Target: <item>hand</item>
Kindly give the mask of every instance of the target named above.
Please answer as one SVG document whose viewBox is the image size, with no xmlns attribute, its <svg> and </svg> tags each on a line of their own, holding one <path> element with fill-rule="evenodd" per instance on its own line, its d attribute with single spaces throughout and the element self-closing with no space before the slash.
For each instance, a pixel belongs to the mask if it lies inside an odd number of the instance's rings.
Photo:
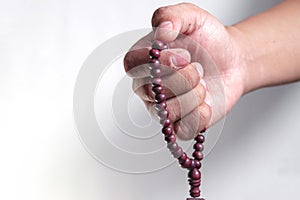
<svg viewBox="0 0 300 200">
<path fill-rule="evenodd" d="M 151 90 L 150 77 L 149 71 L 146 64 L 148 61 L 148 54 L 151 44 L 155 38 L 168 43 L 170 49 L 161 51 L 160 61 L 165 66 L 169 66 L 169 69 L 164 69 L 163 84 L 167 98 L 167 102 L 171 120 L 174 122 L 172 126 L 180 139 L 192 139 L 198 132 L 214 123 L 226 114 L 238 100 L 244 91 L 244 86 L 245 70 L 239 58 L 240 52 L 229 27 L 225 27 L 214 17 L 207 12 L 192 4 L 184 3 L 178 5 L 163 7 L 155 11 L 152 20 L 152 26 L 158 28 L 137 42 L 126 55 L 124 59 L 124 64 L 127 74 L 133 78 L 133 90 L 142 98 L 149 110 L 153 113 L 154 98 Z"/>
</svg>

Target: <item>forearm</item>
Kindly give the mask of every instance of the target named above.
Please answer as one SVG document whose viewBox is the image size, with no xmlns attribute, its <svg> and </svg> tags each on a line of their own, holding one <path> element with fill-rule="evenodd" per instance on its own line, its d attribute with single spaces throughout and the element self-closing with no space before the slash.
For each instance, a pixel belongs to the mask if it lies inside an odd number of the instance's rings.
<svg viewBox="0 0 300 200">
<path fill-rule="evenodd" d="M 245 69 L 246 74 L 245 85 L 245 93 L 259 88 L 281 84 L 300 80 L 300 0 L 289 0 L 281 3 L 269 10 L 265 12 L 247 19 L 235 25 L 227 28 L 231 34 L 232 34 L 241 53 L 240 63 Z"/>
</svg>

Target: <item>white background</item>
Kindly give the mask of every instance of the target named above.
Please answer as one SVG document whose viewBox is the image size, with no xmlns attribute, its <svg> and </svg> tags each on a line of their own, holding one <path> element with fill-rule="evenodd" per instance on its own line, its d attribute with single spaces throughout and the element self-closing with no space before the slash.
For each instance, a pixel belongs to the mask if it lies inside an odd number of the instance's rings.
<svg viewBox="0 0 300 200">
<path fill-rule="evenodd" d="M 155 173 L 140 175 L 132 175 L 116 172 L 101 165 L 88 154 L 81 144 L 75 130 L 72 109 L 72 96 L 76 77 L 84 60 L 96 47 L 109 38 L 125 31 L 142 28 L 149 28 L 153 11 L 160 6 L 177 3 L 176 1 L 141 1 L 135 0 L 119 1 L 115 0 L 105 1 L 82 1 L 52 1 L 14 0 L 0 2 L 0 173 L 0 199 L 11 200 L 92 200 L 107 199 L 111 200 L 124 199 L 128 200 L 181 199 L 187 198 L 186 172 L 175 165 Z M 300 173 L 300 125 L 299 121 L 300 109 L 300 84 L 292 84 L 284 86 L 260 90 L 243 97 L 228 116 L 219 142 L 204 163 L 203 191 L 208 200 L 288 199 L 293 200 L 299 199 Z M 223 23 L 230 24 L 243 19 L 248 16 L 266 9 L 278 1 L 267 0 L 239 1 L 235 0 L 219 1 L 215 0 L 205 1 L 192 1 L 217 16 Z"/>
</svg>

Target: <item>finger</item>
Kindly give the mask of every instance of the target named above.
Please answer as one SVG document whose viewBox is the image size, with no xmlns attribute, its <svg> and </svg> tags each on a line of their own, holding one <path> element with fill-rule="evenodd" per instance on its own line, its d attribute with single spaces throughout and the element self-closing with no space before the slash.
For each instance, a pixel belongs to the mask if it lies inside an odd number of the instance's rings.
<svg viewBox="0 0 300 200">
<path fill-rule="evenodd" d="M 200 77 L 203 77 L 203 71 L 202 66 L 198 63 L 192 63 L 179 70 L 175 73 L 162 77 L 162 88 L 167 99 L 175 97 L 185 93 L 191 90 L 196 87 L 199 83 L 200 81 Z M 135 79 L 133 82 L 133 89 L 137 95 L 138 94 L 143 100 L 154 102 L 155 96 L 153 92 L 152 91 L 152 85 L 150 79 L 151 78 L 145 78 L 141 79 Z"/>
<path fill-rule="evenodd" d="M 124 66 L 126 71 L 129 76 L 136 78 L 141 78 L 145 77 L 150 76 L 150 71 L 148 65 L 149 61 L 150 61 L 149 57 L 149 53 L 150 47 L 146 47 L 148 48 L 137 49 L 129 51 L 126 55 L 124 59 Z M 162 74 L 163 75 L 172 73 L 173 71 L 181 68 L 187 65 L 191 60 L 191 56 L 187 50 L 183 49 L 173 48 L 175 49 L 167 49 L 160 52 L 160 57 L 159 59 L 161 64 Z"/>
<path fill-rule="evenodd" d="M 174 5 L 158 8 L 154 13 L 152 19 L 152 26 L 157 27 L 155 34 L 155 38 L 161 40 L 165 42 L 169 42 L 174 41 L 177 37 L 179 33 L 188 34 L 193 32 L 203 25 L 207 14 L 207 12 L 196 6 L 192 4 L 188 3 L 182 3 L 180 4 Z M 199 10 L 202 11 L 203 12 L 199 12 Z"/>
<path fill-rule="evenodd" d="M 130 75 L 133 77 L 138 76 L 139 73 L 141 73 L 146 70 L 146 65 L 145 67 L 141 67 L 137 70 L 133 69 L 137 66 L 141 66 L 146 63 L 149 57 L 149 50 L 152 43 L 154 37 L 152 36 L 154 35 L 153 32 L 150 33 L 142 38 L 133 45 L 130 49 L 125 56 L 123 60 L 124 67 L 127 74 L 130 70 Z"/>
<path fill-rule="evenodd" d="M 197 107 L 203 103 L 204 102 L 205 94 L 205 89 L 203 85 L 199 84 L 194 89 L 190 91 L 175 98 L 168 99 L 166 102 L 167 104 L 167 109 L 169 113 L 169 118 L 174 122 L 179 120 L 191 112 Z M 151 114 L 156 115 L 155 104 L 156 103 L 148 102 L 149 105 L 146 107 L 148 107 Z"/>
<path fill-rule="evenodd" d="M 189 140 L 194 138 L 198 133 L 204 129 L 209 125 L 212 113 L 211 108 L 208 104 L 204 103 L 203 103 L 179 121 L 175 122 L 173 125 L 174 130 L 178 137 L 179 138 L 183 140 Z"/>
<path fill-rule="evenodd" d="M 131 77 L 136 78 L 140 78 L 145 77 L 148 73 L 149 75 L 149 71 L 147 63 L 149 59 L 149 49 L 147 48 L 142 48 L 140 49 L 132 50 L 128 52 L 127 53 L 124 58 L 123 62 L 125 70 L 126 73 Z"/>
</svg>

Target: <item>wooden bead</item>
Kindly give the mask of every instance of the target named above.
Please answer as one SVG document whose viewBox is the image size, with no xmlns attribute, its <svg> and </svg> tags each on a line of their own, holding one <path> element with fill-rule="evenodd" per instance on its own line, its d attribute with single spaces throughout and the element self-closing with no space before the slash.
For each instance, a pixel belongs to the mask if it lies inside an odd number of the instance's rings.
<svg viewBox="0 0 300 200">
<path fill-rule="evenodd" d="M 196 168 L 196 162 L 195 161 L 197 160 L 192 159 L 190 167 L 187 169 L 191 169 L 189 170 Z"/>
<path fill-rule="evenodd" d="M 162 84 L 162 79 L 158 77 L 153 77 L 155 78 L 151 78 L 151 82 L 153 86 L 161 86 Z"/>
<path fill-rule="evenodd" d="M 197 180 L 201 178 L 201 174 L 199 170 L 196 168 L 193 169 L 189 171 L 191 172 L 188 173 L 188 177 L 192 179 L 193 180 Z"/>
<path fill-rule="evenodd" d="M 161 94 L 163 91 L 163 87 L 161 86 L 155 86 L 152 88 L 152 92 L 155 94 Z"/>
<path fill-rule="evenodd" d="M 173 158 L 177 158 L 181 157 L 184 152 L 183 151 L 181 147 L 179 147 L 175 150 L 177 151 L 172 152 L 172 155 L 175 157 Z"/>
<path fill-rule="evenodd" d="M 151 59 L 149 63 L 150 67 L 150 69 L 156 68 L 160 66 L 160 61 L 157 59 Z"/>
<path fill-rule="evenodd" d="M 163 120 L 161 124 L 164 126 L 162 127 L 167 127 L 171 125 L 171 120 L 169 118 L 165 118 L 167 119 Z"/>
<path fill-rule="evenodd" d="M 149 53 L 149 54 L 151 57 L 152 58 L 156 58 L 156 59 L 160 57 L 160 50 L 156 49 L 151 49 Z"/>
<path fill-rule="evenodd" d="M 205 137 L 203 135 L 199 135 L 194 139 L 198 142 L 196 143 L 201 143 L 201 144 L 205 142 Z"/>
<path fill-rule="evenodd" d="M 190 167 L 192 160 L 189 158 L 187 158 L 184 163 L 181 164 L 182 168 L 186 168 L 186 169 L 190 168 Z"/>
<path fill-rule="evenodd" d="M 162 73 L 162 70 L 160 68 L 156 67 L 156 68 L 151 69 L 150 73 L 152 77 L 161 77 Z"/>
<path fill-rule="evenodd" d="M 184 154 L 182 156 L 178 158 L 180 164 L 186 162 L 184 161 L 188 158 L 186 154 L 187 153 L 182 153 Z"/>
<path fill-rule="evenodd" d="M 154 49 L 163 50 L 164 48 L 164 43 L 158 40 L 154 41 L 154 43 L 152 44 L 152 48 Z"/>
<path fill-rule="evenodd" d="M 200 143 L 196 143 L 194 144 L 194 148 L 197 152 L 198 151 L 202 152 L 204 149 L 204 145 Z"/>
<path fill-rule="evenodd" d="M 199 179 L 189 179 L 189 183 L 191 187 L 191 188 L 198 187 L 201 185 L 201 178 Z"/>
<path fill-rule="evenodd" d="M 165 101 L 158 103 L 155 105 L 155 109 L 158 111 L 163 110 L 167 108 L 167 105 Z"/>
<path fill-rule="evenodd" d="M 197 188 L 192 188 L 190 191 L 190 195 L 193 197 L 199 197 L 200 195 L 200 189 L 196 187 Z"/>
<path fill-rule="evenodd" d="M 198 160 L 192 159 L 192 161 L 190 167 L 187 169 L 191 169 L 190 170 L 195 168 L 200 169 L 202 165 L 200 161 Z"/>
<path fill-rule="evenodd" d="M 176 142 L 176 137 L 173 133 L 172 135 L 165 137 L 165 141 L 168 143 L 171 143 Z"/>
<path fill-rule="evenodd" d="M 197 160 L 201 161 L 202 160 L 204 156 L 202 152 L 198 151 L 196 151 L 193 153 L 193 157 Z"/>
<path fill-rule="evenodd" d="M 174 143 L 169 143 L 168 142 L 167 147 L 170 151 L 171 152 L 172 152 L 176 151 L 179 147 L 179 146 L 176 142 Z"/>
<path fill-rule="evenodd" d="M 200 161 L 199 160 L 195 160 L 196 168 L 199 169 L 203 166 L 202 165 Z"/>
<path fill-rule="evenodd" d="M 200 195 L 200 187 L 199 189 L 201 182 L 201 174 L 199 170 L 195 169 L 195 170 L 189 172 L 189 177 L 193 177 L 193 176 L 197 178 L 193 179 L 195 178 L 191 178 L 189 179 L 190 189 L 191 187 L 190 191 L 190 195 L 193 197 L 199 197 Z"/>
<path fill-rule="evenodd" d="M 157 103 L 160 103 L 165 101 L 166 99 L 166 95 L 164 94 L 157 94 L 156 96 L 155 94 L 155 99 Z"/>
<path fill-rule="evenodd" d="M 171 127 L 166 127 L 162 129 L 163 134 L 167 137 L 170 137 L 173 133 L 173 131 Z"/>
<path fill-rule="evenodd" d="M 159 120 L 163 120 L 169 117 L 169 112 L 166 110 L 162 110 L 158 112 L 158 117 L 161 119 Z"/>
</svg>

